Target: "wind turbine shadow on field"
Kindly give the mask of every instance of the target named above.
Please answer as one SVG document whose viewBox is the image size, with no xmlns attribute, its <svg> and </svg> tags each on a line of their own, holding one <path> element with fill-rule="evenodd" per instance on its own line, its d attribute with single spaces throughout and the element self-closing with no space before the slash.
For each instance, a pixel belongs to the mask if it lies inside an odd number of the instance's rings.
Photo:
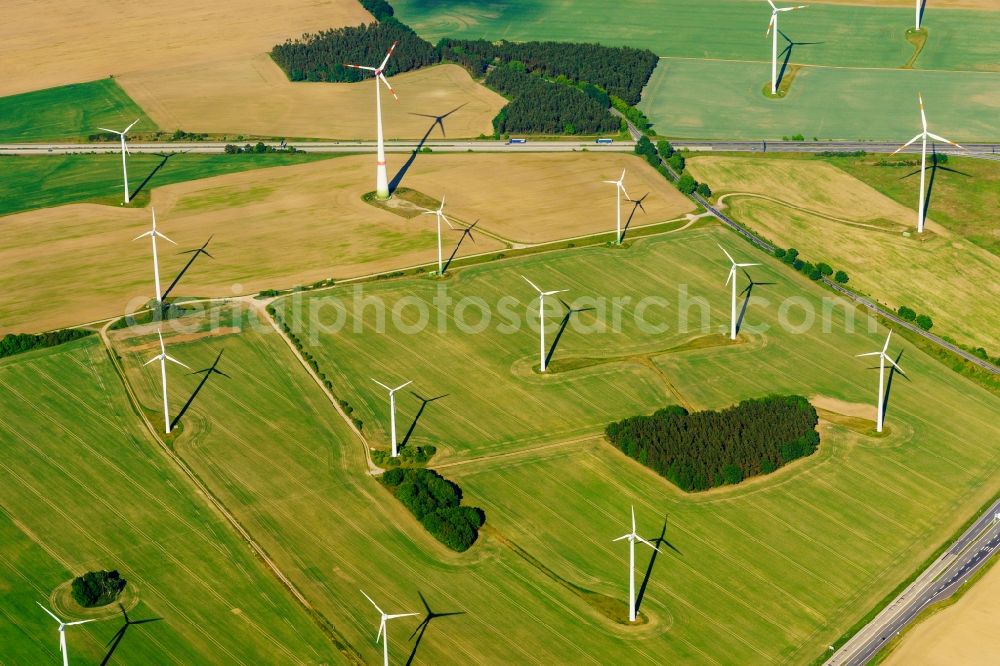
<svg viewBox="0 0 1000 666">
<path fill-rule="evenodd" d="M 108 643 L 110 648 L 101 662 L 101 666 L 106 666 L 121 642 L 125 634 L 130 626 L 143 624 L 162 620 L 162 618 L 152 618 L 140 620 L 131 620 L 128 615 L 123 605 L 119 604 L 125 623 Z"/>
<path fill-rule="evenodd" d="M 573 314 L 594 310 L 594 307 L 590 307 L 574 309 L 560 297 L 559 302 L 563 305 L 566 310 L 566 314 L 561 321 L 559 328 L 554 338 L 546 357 L 545 365 L 549 366 L 562 336 L 568 325 Z"/>
<path fill-rule="evenodd" d="M 461 615 L 465 614 L 464 611 L 457 611 L 440 613 L 436 613 L 432 611 L 423 595 L 418 590 L 418 594 L 426 610 L 426 614 L 424 618 L 410 636 L 410 640 L 417 636 L 416 641 L 406 662 L 406 666 L 411 666 L 421 642 L 432 620 L 445 617 Z"/>
<path fill-rule="evenodd" d="M 783 57 L 782 62 L 777 79 L 777 85 L 779 88 L 786 72 L 794 47 L 798 46 L 817 45 L 823 44 L 826 42 L 795 42 L 782 31 L 778 30 L 779 34 L 787 43 L 787 47 L 779 54 L 779 57 Z"/>
<path fill-rule="evenodd" d="M 456 112 L 467 104 L 467 102 L 442 115 L 438 116 L 429 114 L 411 113 L 409 114 L 423 117 L 432 118 L 433 122 L 418 143 L 416 147 L 411 153 L 408 159 L 390 181 L 389 186 L 389 191 L 391 195 L 396 190 L 409 169 L 432 132 L 436 126 L 440 127 L 443 137 L 446 138 L 444 126 L 444 119 Z"/>
<path fill-rule="evenodd" d="M 224 350 L 220 350 L 212 365 L 208 368 L 196 371 L 190 374 L 202 374 L 204 375 L 194 391 L 185 403 L 174 419 L 171 425 L 171 431 L 178 425 L 181 419 L 189 408 L 212 374 L 217 374 L 230 379 L 232 378 L 225 373 L 217 369 L 217 365 L 221 359 Z"/>
<path fill-rule="evenodd" d="M 129 196 L 130 200 L 135 198 L 147 185 L 159 170 L 161 170 L 166 164 L 169 158 L 179 153 L 175 152 L 162 154 L 157 152 L 153 154 L 161 158 L 161 160 Z M 187 151 L 180 151 L 186 153 Z"/>
<path fill-rule="evenodd" d="M 882 414 L 883 412 L 883 423 L 887 413 L 889 402 L 889 398 L 894 377 L 898 373 L 909 382 L 910 380 L 905 373 L 898 369 L 897 365 L 890 364 L 889 372 L 886 383 L 885 393 L 883 397 Z M 900 351 L 895 360 L 896 364 L 898 364 L 903 354 L 903 350 Z"/>
<path fill-rule="evenodd" d="M 401 448 L 406 446 L 425 410 L 428 404 L 448 396 L 448 394 L 444 394 L 430 398 L 425 398 L 412 391 L 410 393 L 419 400 L 421 401 L 421 405 L 416 414 L 399 446 Z"/>
<path fill-rule="evenodd" d="M 475 239 L 472 234 L 472 229 L 478 225 L 479 221 L 478 218 L 471 226 L 451 230 L 462 233 L 462 235 L 442 269 L 442 274 L 446 273 L 450 265 L 456 256 L 460 248 L 466 237 L 470 238 L 475 243 Z"/>
<path fill-rule="evenodd" d="M 624 225 L 621 233 L 620 242 L 624 242 L 625 237 L 631 224 L 637 209 L 642 209 L 643 213 L 646 213 L 643 202 L 649 195 L 648 191 L 645 195 L 638 199 L 627 199 L 633 204 L 633 208 L 628 217 Z"/>
<path fill-rule="evenodd" d="M 737 321 L 736 326 L 737 333 L 740 332 L 752 293 L 753 288 L 757 286 L 774 285 L 774 282 L 755 282 L 746 270 L 743 271 L 749 282 L 746 288 L 740 293 L 745 295 Z"/>
<path fill-rule="evenodd" d="M 167 297 L 175 287 L 186 272 L 191 266 L 200 254 L 204 254 L 210 258 L 215 258 L 205 249 L 211 241 L 214 236 L 214 234 L 199 248 L 182 252 L 179 254 L 191 254 L 193 255 L 164 292 L 160 298 L 161 303 L 165 301 Z"/>
<path fill-rule="evenodd" d="M 931 157 L 929 169 L 931 173 L 928 182 L 927 190 L 924 195 L 924 220 L 921 222 L 925 222 L 929 209 L 933 190 L 938 169 L 966 177 L 971 179 L 972 175 L 940 164 L 938 154 L 936 151 L 936 145 L 932 144 L 931 149 Z M 911 177 L 920 173 L 921 169 L 917 169 L 901 177 L 900 180 Z"/>
<path fill-rule="evenodd" d="M 683 555 L 675 546 L 665 539 L 668 517 L 669 516 L 665 516 L 663 525 L 660 535 L 652 541 L 655 548 L 652 553 L 644 577 L 637 594 L 636 599 L 636 612 L 638 612 L 650 579 L 659 551 L 660 545 L 665 545 L 678 554 Z"/>
</svg>

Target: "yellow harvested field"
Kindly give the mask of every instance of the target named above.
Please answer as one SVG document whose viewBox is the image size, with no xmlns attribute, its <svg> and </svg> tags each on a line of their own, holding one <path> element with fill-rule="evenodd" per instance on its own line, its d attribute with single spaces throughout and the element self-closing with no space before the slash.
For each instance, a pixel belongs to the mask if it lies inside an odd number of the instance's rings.
<svg viewBox="0 0 1000 666">
<path fill-rule="evenodd" d="M 153 189 L 151 197 L 160 230 L 178 244 L 160 243 L 160 262 L 164 290 L 188 259 L 177 252 L 198 247 L 214 234 L 209 250 L 216 259 L 199 258 L 173 295 L 222 297 L 427 264 L 436 260 L 436 233 L 432 216 L 409 220 L 363 202 L 361 196 L 374 188 L 374 155 L 361 155 L 214 177 Z M 448 216 L 460 223 L 482 219 L 475 243 L 464 242 L 459 255 L 495 251 L 507 246 L 486 234 L 536 242 L 613 230 L 613 188 L 599 183 L 628 167 L 627 186 L 640 194 L 653 190 L 646 203 L 649 214 L 636 225 L 678 217 L 692 206 L 647 165 L 629 154 L 503 154 L 419 155 L 402 184 L 437 198 L 446 195 Z M 0 253 L 0 332 L 40 331 L 120 315 L 138 308 L 153 296 L 149 240 L 131 241 L 149 227 L 150 211 L 89 204 L 76 204 L 5 216 L 2 220 L 5 241 Z M 390 178 L 404 161 L 404 155 L 389 155 Z M 447 256 L 460 234 L 448 231 L 444 239 Z"/>
<path fill-rule="evenodd" d="M 114 2 L 107 0 L 6 0 L 3 4 L 3 19 L 8 28 L 0 45 L 0 60 L 5 74 L 0 79 L 0 96 L 138 72 L 150 73 L 185 66 L 196 73 L 198 64 L 206 66 L 219 61 L 267 53 L 274 45 L 308 32 L 373 21 L 356 0 L 267 0 L 201 2 L 197 0 L 153 0 L 138 3 Z"/>
<path fill-rule="evenodd" d="M 996 666 L 1000 652 L 1000 566 L 995 565 L 983 577 L 970 588 L 958 602 L 917 625 L 904 638 L 901 643 L 884 662 L 886 666 L 951 666 L 957 664 L 964 666 Z"/>
<path fill-rule="evenodd" d="M 291 82 L 266 53 L 158 70 L 142 70 L 120 76 L 118 82 L 161 128 L 180 128 L 200 132 L 310 138 L 362 139 L 375 137 L 375 94 L 373 80 L 350 84 L 311 82 Z M 442 115 L 462 104 L 466 104 L 444 122 L 449 137 L 475 137 L 493 132 L 492 119 L 507 102 L 503 97 L 474 81 L 465 69 L 451 64 L 426 68 L 392 77 L 391 82 L 400 98 L 397 102 L 383 89 L 383 119 L 386 138 L 414 139 L 424 136 L 432 120 L 412 114 Z M 436 129 L 433 138 L 441 138 Z"/>
<path fill-rule="evenodd" d="M 865 184 L 826 163 L 819 161 L 714 157 L 697 157 L 687 161 L 692 174 L 721 192 L 754 192 L 753 196 L 732 195 L 724 198 L 734 218 L 782 247 L 798 249 L 803 259 L 814 263 L 824 261 L 850 275 L 849 287 L 871 295 L 894 309 L 903 304 L 934 319 L 933 332 L 993 350 L 1000 349 L 1000 331 L 981 322 L 1000 321 L 1000 283 L 982 277 L 996 274 L 1000 267 L 1000 258 L 928 220 L 927 232 L 919 238 L 914 229 L 915 212 L 895 202 Z M 770 198 L 758 198 L 757 192 Z"/>
</svg>

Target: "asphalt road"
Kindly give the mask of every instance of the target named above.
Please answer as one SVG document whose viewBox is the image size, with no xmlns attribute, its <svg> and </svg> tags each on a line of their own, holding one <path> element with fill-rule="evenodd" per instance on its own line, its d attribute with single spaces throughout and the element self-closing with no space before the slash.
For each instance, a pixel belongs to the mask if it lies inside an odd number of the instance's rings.
<svg viewBox="0 0 1000 666">
<path fill-rule="evenodd" d="M 900 143 L 882 142 L 777 142 L 755 141 L 694 141 L 677 139 L 672 142 L 676 148 L 700 152 L 745 152 L 749 153 L 782 152 L 804 153 L 865 151 L 871 153 L 890 153 L 899 147 Z M 584 150 L 599 152 L 628 152 L 634 149 L 634 141 L 616 141 L 611 144 L 598 144 L 593 141 L 529 140 L 523 144 L 508 144 L 504 141 L 482 140 L 436 140 L 424 142 L 423 146 L 438 152 L 568 152 Z M 20 143 L 0 144 L 0 155 L 52 155 L 76 153 L 116 153 L 120 150 L 117 142 L 83 143 Z M 175 152 L 220 153 L 224 151 L 226 142 L 195 141 L 191 142 L 135 142 L 127 145 L 132 153 L 156 153 Z M 359 141 L 322 141 L 293 143 L 297 150 L 320 153 L 358 153 L 375 152 L 375 141 Z M 967 144 L 964 151 L 945 144 L 938 144 L 936 148 L 939 153 L 1000 160 L 1000 144 Z M 386 141 L 385 150 L 391 153 L 410 153 L 419 145 L 417 141 Z M 919 154 L 920 146 L 911 146 L 903 152 Z M 277 146 L 277 142 L 264 142 L 268 145 Z"/>
<path fill-rule="evenodd" d="M 998 500 L 937 560 L 908 588 L 890 604 L 868 625 L 859 632 L 826 662 L 826 666 L 864 666 L 895 636 L 910 623 L 929 605 L 948 598 L 995 554 L 1000 551 L 1000 500 Z"/>
</svg>

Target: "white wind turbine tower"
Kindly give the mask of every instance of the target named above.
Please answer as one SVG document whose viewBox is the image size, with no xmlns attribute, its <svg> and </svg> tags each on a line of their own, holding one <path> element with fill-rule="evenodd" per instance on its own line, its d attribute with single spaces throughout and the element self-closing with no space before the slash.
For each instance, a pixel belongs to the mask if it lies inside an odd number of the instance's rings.
<svg viewBox="0 0 1000 666">
<path fill-rule="evenodd" d="M 731 319 L 730 338 L 735 341 L 737 334 L 737 318 L 736 311 L 737 293 L 736 289 L 737 277 L 736 272 L 738 268 L 742 268 L 761 265 L 756 263 L 737 263 L 728 252 L 720 244 L 720 248 L 731 262 L 731 268 L 726 282 L 727 286 L 732 281 Z"/>
<path fill-rule="evenodd" d="M 626 199 L 630 199 L 630 198 L 626 191 L 623 183 L 625 175 L 625 169 L 623 169 L 622 175 L 617 181 L 613 180 L 602 181 L 607 184 L 612 184 L 616 186 L 616 203 L 616 243 L 621 244 L 621 194 L 625 194 Z"/>
<path fill-rule="evenodd" d="M 439 208 L 435 210 L 427 210 L 421 215 L 426 215 L 431 214 L 436 215 L 437 221 L 437 238 L 438 260 L 438 275 L 443 274 L 442 236 L 441 223 L 443 219 L 450 229 L 454 229 L 450 222 L 443 213 L 443 209 L 445 204 L 445 197 L 442 196 L 441 204 Z"/>
<path fill-rule="evenodd" d="M 915 28 L 918 32 L 921 28 L 921 22 L 922 14 L 921 10 L 922 0 L 915 0 Z"/>
<path fill-rule="evenodd" d="M 372 378 L 375 383 L 384 388 L 389 392 L 390 407 L 391 439 L 391 457 L 398 457 L 396 433 L 395 402 L 395 393 L 413 382 L 411 380 L 395 388 L 392 388 Z"/>
<path fill-rule="evenodd" d="M 806 5 L 778 8 L 772 0 L 767 0 L 772 9 L 771 17 L 766 35 L 772 35 L 772 66 L 771 89 L 771 94 L 776 96 L 777 80 L 777 76 L 778 36 L 779 32 L 778 23 L 778 16 L 780 12 L 786 12 L 806 8 Z"/>
<path fill-rule="evenodd" d="M 920 108 L 922 131 L 908 142 L 892 153 L 894 155 L 908 147 L 918 140 L 922 140 L 920 179 L 920 187 L 918 207 L 918 233 L 923 233 L 925 220 L 925 189 L 927 142 L 928 138 L 943 142 L 964 150 L 962 146 L 949 140 L 929 132 L 922 95 L 918 93 L 918 100 Z"/>
<path fill-rule="evenodd" d="M 139 118 L 121 132 L 104 128 L 97 128 L 103 131 L 113 134 L 117 134 L 120 136 L 122 159 L 124 186 L 124 203 L 128 204 L 130 200 L 130 196 L 128 184 L 126 161 L 126 154 L 130 154 L 127 148 L 126 141 L 126 134 L 139 120 Z"/>
<path fill-rule="evenodd" d="M 151 230 L 140 235 L 133 239 L 134 241 L 149 236 L 151 239 L 154 272 L 155 294 L 155 299 L 158 305 L 162 307 L 159 272 L 158 265 L 158 258 L 156 241 L 157 237 L 161 238 L 176 245 L 176 243 L 161 233 L 156 230 L 156 223 L 155 210 L 151 208 L 152 216 L 152 226 Z"/>
<path fill-rule="evenodd" d="M 63 659 L 64 666 L 69 666 L 68 653 L 65 632 L 66 627 L 73 626 L 95 621 L 95 619 L 91 619 L 69 622 L 64 622 L 52 612 L 40 603 L 36 602 L 45 612 L 59 623 L 60 649 Z"/>
<path fill-rule="evenodd" d="M 636 542 L 640 542 L 649 546 L 655 551 L 659 552 L 658 547 L 637 534 L 636 529 L 636 524 L 633 505 L 631 514 L 632 520 L 631 532 L 615 539 L 612 541 L 619 541 L 627 539 L 630 547 L 629 552 L 629 620 L 633 622 L 636 620 L 635 574 L 635 562 L 634 547 Z"/>
<path fill-rule="evenodd" d="M 388 639 L 386 623 L 390 620 L 406 617 L 419 615 L 415 613 L 387 614 L 361 589 L 362 593 L 378 611 L 381 615 L 379 630 L 376 641 L 377 644 L 381 640 L 383 644 L 384 666 L 389 666 L 388 647 Z"/>
<path fill-rule="evenodd" d="M 158 334 L 161 353 L 147 361 L 143 366 L 146 366 L 155 361 L 160 360 L 162 390 L 164 419 L 165 423 L 165 431 L 168 435 L 171 431 L 171 422 L 169 417 L 168 398 L 167 384 L 166 361 L 168 360 L 190 370 L 191 368 L 166 353 L 162 333 L 158 330 Z"/>
<path fill-rule="evenodd" d="M 892 332 L 891 329 L 888 334 L 883 348 L 879 351 L 861 354 L 857 355 L 858 357 L 879 356 L 880 366 L 877 412 L 877 432 L 882 432 L 884 416 L 884 405 L 883 405 L 885 364 L 886 360 L 902 373 L 902 368 L 886 353 L 888 348 Z"/>
<path fill-rule="evenodd" d="M 539 294 L 539 317 L 540 339 L 540 372 L 546 372 L 546 353 L 544 323 L 544 300 L 546 296 L 562 293 L 569 290 L 543 291 L 526 277 L 522 276 Z"/>
<path fill-rule="evenodd" d="M 398 42 L 393 42 L 381 64 L 377 67 L 347 64 L 347 67 L 374 72 L 376 92 L 377 140 L 377 185 L 376 192 L 379 199 L 389 199 L 388 181 L 387 177 L 381 112 L 381 99 L 379 81 L 385 84 L 391 94 L 398 100 L 398 97 L 383 74 L 388 61 L 392 54 Z"/>
</svg>

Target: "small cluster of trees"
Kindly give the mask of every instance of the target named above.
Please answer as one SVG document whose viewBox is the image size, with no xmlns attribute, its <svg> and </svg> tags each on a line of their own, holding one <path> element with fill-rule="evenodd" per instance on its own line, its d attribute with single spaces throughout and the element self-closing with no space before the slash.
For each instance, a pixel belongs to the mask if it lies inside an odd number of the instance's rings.
<svg viewBox="0 0 1000 666">
<path fill-rule="evenodd" d="M 918 314 L 916 311 L 904 305 L 899 307 L 897 312 L 900 317 L 907 322 L 914 323 L 923 330 L 928 331 L 932 328 L 933 322 L 930 316 L 923 314 Z"/>
<path fill-rule="evenodd" d="M 287 41 L 271 50 L 272 59 L 281 67 L 291 81 L 356 82 L 370 77 L 370 72 L 344 67 L 345 63 L 375 66 L 383 60 L 387 51 L 395 41 L 399 43 L 385 71 L 387 77 L 438 63 L 441 57 L 435 47 L 421 38 L 408 26 L 390 16 L 378 23 L 327 30 L 314 34 L 305 33 L 300 39 Z"/>
<path fill-rule="evenodd" d="M 734 406 L 718 411 L 689 412 L 680 406 L 669 406 L 649 416 L 637 416 L 606 426 L 606 437 L 628 456 L 649 467 L 687 492 L 698 491 L 726 484 L 736 484 L 749 477 L 772 472 L 792 460 L 812 454 L 820 444 L 816 427 L 818 420 L 816 410 L 804 397 L 795 395 L 775 396 L 745 400 Z"/>
<path fill-rule="evenodd" d="M 296 152 L 296 148 L 292 146 L 277 147 L 266 144 L 262 142 L 258 142 L 252 145 L 248 143 L 243 146 L 232 144 L 226 144 L 224 151 L 227 154 L 252 154 L 275 153 L 279 152 L 286 153 L 292 153 Z"/>
<path fill-rule="evenodd" d="M 567 134 L 589 134 L 615 132 L 620 128 L 620 124 L 595 97 L 579 87 L 546 80 L 540 76 L 528 73 L 521 63 L 514 61 L 492 69 L 486 77 L 485 84 L 513 100 L 493 119 L 494 131 L 497 136 L 514 133 Z"/>
<path fill-rule="evenodd" d="M 658 62 L 658 56 L 649 50 L 626 47 L 611 47 L 590 43 L 546 42 L 522 42 L 446 39 L 439 41 L 438 48 L 443 60 L 456 62 L 466 67 L 475 76 L 481 76 L 492 65 L 502 65 L 517 61 L 530 73 L 537 73 L 547 78 L 564 77 L 574 83 L 588 83 L 598 87 L 609 95 L 620 98 L 627 105 L 638 104 L 643 90 Z"/>
<path fill-rule="evenodd" d="M 394 16 L 394 9 L 389 3 L 384 0 L 360 0 L 362 6 L 378 21 L 383 21 Z"/>
<path fill-rule="evenodd" d="M 25 352 L 35 349 L 51 347 L 91 335 L 95 331 L 80 329 L 63 329 L 40 334 L 8 334 L 0 340 L 0 358 Z"/>
<path fill-rule="evenodd" d="M 434 537 L 453 550 L 460 552 L 467 550 L 477 539 L 479 529 L 485 522 L 485 514 L 479 507 L 461 506 L 462 493 L 460 487 L 432 470 L 420 468 L 408 468 L 398 467 L 387 471 L 382 475 L 381 481 L 414 515 Z"/>
<path fill-rule="evenodd" d="M 437 449 L 434 445 L 416 446 L 409 445 L 399 449 L 397 457 L 392 457 L 389 451 L 376 449 L 371 451 L 372 460 L 377 465 L 384 468 L 405 467 L 414 467 L 426 465 L 436 453 Z"/>
<path fill-rule="evenodd" d="M 784 263 L 797 270 L 813 280 L 818 280 L 822 277 L 828 277 L 832 276 L 835 281 L 840 284 L 845 284 L 849 281 L 849 277 L 845 271 L 841 270 L 836 271 L 828 264 L 824 262 L 820 262 L 815 264 L 801 259 L 798 250 L 794 248 L 784 249 L 777 246 L 774 251 L 774 255 Z"/>
<path fill-rule="evenodd" d="M 113 602 L 126 587 L 127 581 L 121 577 L 117 570 L 108 571 L 104 570 L 95 572 L 88 572 L 72 581 L 71 588 L 71 595 L 77 603 L 86 608 L 102 606 Z"/>
</svg>

